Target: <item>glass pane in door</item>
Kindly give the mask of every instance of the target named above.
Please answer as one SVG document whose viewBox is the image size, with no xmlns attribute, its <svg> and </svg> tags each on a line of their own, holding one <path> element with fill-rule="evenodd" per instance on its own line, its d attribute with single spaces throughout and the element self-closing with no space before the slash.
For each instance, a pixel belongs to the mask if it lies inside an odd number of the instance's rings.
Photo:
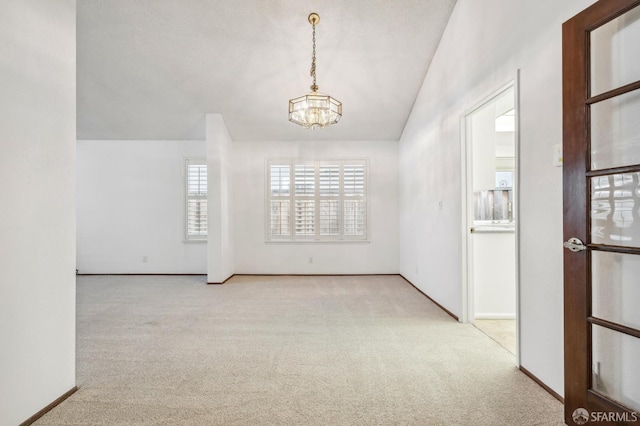
<svg viewBox="0 0 640 426">
<path fill-rule="evenodd" d="M 592 170 L 631 165 L 640 163 L 640 90 L 637 90 L 591 105 L 591 166 Z"/>
<path fill-rule="evenodd" d="M 592 316 L 640 330 L 640 256 L 634 255 L 610 252 L 592 251 Z"/>
<path fill-rule="evenodd" d="M 640 339 L 635 337 L 605 328 L 597 325 L 593 325 L 592 334 L 592 388 L 634 410 L 640 411 L 640 368 Z"/>
<path fill-rule="evenodd" d="M 591 68 L 591 95 L 593 96 L 622 86 L 629 83 L 640 80 L 640 63 L 637 59 L 638 51 L 638 46 L 637 42 L 640 37 L 640 7 L 635 8 L 591 32 L 590 38 Z"/>
<path fill-rule="evenodd" d="M 593 243 L 615 245 L 631 247 L 640 247 L 640 173 L 634 173 L 615 174 L 591 178 L 591 238 Z"/>
</svg>

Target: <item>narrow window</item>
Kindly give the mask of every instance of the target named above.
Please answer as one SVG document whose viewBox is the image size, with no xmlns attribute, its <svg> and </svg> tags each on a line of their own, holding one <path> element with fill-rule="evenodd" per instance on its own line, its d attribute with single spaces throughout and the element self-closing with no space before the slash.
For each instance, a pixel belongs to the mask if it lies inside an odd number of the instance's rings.
<svg viewBox="0 0 640 426">
<path fill-rule="evenodd" d="M 205 159 L 185 159 L 186 208 L 186 241 L 207 240 L 207 167 Z"/>
</svg>

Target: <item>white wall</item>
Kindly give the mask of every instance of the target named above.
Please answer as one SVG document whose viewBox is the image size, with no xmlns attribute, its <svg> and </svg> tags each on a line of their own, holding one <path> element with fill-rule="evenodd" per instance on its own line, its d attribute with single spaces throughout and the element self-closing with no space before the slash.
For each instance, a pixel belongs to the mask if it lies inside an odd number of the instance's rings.
<svg viewBox="0 0 640 426">
<path fill-rule="evenodd" d="M 235 224 L 235 273 L 258 274 L 351 274 L 398 273 L 397 141 L 377 141 L 267 142 L 237 142 L 232 143 L 233 151 L 233 197 Z M 344 158 L 369 158 L 369 184 L 368 189 L 369 205 L 369 229 L 370 243 L 308 243 L 300 244 L 278 243 L 265 243 L 265 158 L 339 159 Z M 314 263 L 308 263 L 311 256 Z"/>
<path fill-rule="evenodd" d="M 231 147 L 232 141 L 222 115 L 218 114 L 206 114 L 206 143 L 208 174 L 208 279 L 208 283 L 222 283 L 234 273 L 234 245 L 233 237 L 234 215 L 231 195 L 232 189 L 232 168 Z M 238 167 L 242 169 L 243 165 L 239 163 Z"/>
<path fill-rule="evenodd" d="M 185 206 L 184 157 L 206 157 L 205 141 L 88 141 L 82 140 L 77 142 L 77 267 L 81 273 L 184 273 L 205 274 L 207 270 L 207 244 L 203 242 L 185 242 Z"/>
<path fill-rule="evenodd" d="M 398 273 L 397 160 L 397 141 L 307 142 L 232 142 L 221 114 L 207 114 L 207 141 L 78 141 L 77 185 L 78 203 L 78 268 L 81 273 L 208 273 L 208 282 L 219 283 L 235 273 L 277 274 Z M 369 243 L 329 243 L 307 244 L 265 243 L 265 162 L 266 158 L 369 158 Z M 209 237 L 207 243 L 184 243 L 184 214 L 183 157 L 207 157 L 209 186 Z"/>
<path fill-rule="evenodd" d="M 470 116 L 470 138 L 471 142 L 470 147 L 472 159 L 472 184 L 473 192 L 491 190 L 495 189 L 496 185 L 496 147 L 497 133 L 495 129 L 496 106 L 494 102 L 491 103 L 476 111 Z"/>
<path fill-rule="evenodd" d="M 75 386 L 75 195 L 74 191 L 75 171 L 75 0 L 22 0 L 3 3 L 0 15 L 0 327 L 0 425 L 14 425 L 23 422 Z"/>
<path fill-rule="evenodd" d="M 521 70 L 520 102 L 521 162 L 520 210 L 521 232 L 520 263 L 521 283 L 521 364 L 558 393 L 563 394 L 563 348 L 562 193 L 561 169 L 553 166 L 553 145 L 562 143 L 561 23 L 594 2 L 593 0 L 510 2 L 499 0 L 458 0 L 402 136 L 399 149 L 400 178 L 400 273 L 456 315 L 462 315 L 461 216 L 461 155 L 460 116 L 479 101 L 514 79 L 517 69 Z"/>
</svg>

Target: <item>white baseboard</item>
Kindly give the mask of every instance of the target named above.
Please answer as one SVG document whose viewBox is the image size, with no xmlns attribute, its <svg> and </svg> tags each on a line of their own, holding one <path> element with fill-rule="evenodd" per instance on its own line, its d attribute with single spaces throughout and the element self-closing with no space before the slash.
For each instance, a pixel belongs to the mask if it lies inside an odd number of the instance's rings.
<svg viewBox="0 0 640 426">
<path fill-rule="evenodd" d="M 493 313 L 475 313 L 475 319 L 478 319 L 482 320 L 486 319 L 505 320 L 513 320 L 516 318 L 515 314 Z"/>
</svg>

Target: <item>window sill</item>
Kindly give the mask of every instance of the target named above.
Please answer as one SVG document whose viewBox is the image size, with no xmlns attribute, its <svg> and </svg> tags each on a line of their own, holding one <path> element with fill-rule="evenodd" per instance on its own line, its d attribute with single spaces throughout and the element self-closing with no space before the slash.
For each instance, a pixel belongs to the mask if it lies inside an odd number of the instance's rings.
<svg viewBox="0 0 640 426">
<path fill-rule="evenodd" d="M 277 244 L 275 245 L 282 244 L 340 244 L 338 245 L 345 244 L 370 244 L 370 240 L 307 240 L 309 241 L 299 240 L 294 241 L 284 240 L 281 241 L 277 240 L 269 240 L 264 242 L 267 244 Z"/>
<path fill-rule="evenodd" d="M 498 225 L 493 226 L 489 225 L 482 225 L 478 226 L 474 226 L 473 233 L 515 233 L 515 226 L 511 225 L 512 226 Z"/>
<path fill-rule="evenodd" d="M 200 240 L 183 240 L 183 243 L 189 244 L 193 243 L 197 244 L 206 243 L 209 241 L 206 239 L 202 239 Z"/>
</svg>

